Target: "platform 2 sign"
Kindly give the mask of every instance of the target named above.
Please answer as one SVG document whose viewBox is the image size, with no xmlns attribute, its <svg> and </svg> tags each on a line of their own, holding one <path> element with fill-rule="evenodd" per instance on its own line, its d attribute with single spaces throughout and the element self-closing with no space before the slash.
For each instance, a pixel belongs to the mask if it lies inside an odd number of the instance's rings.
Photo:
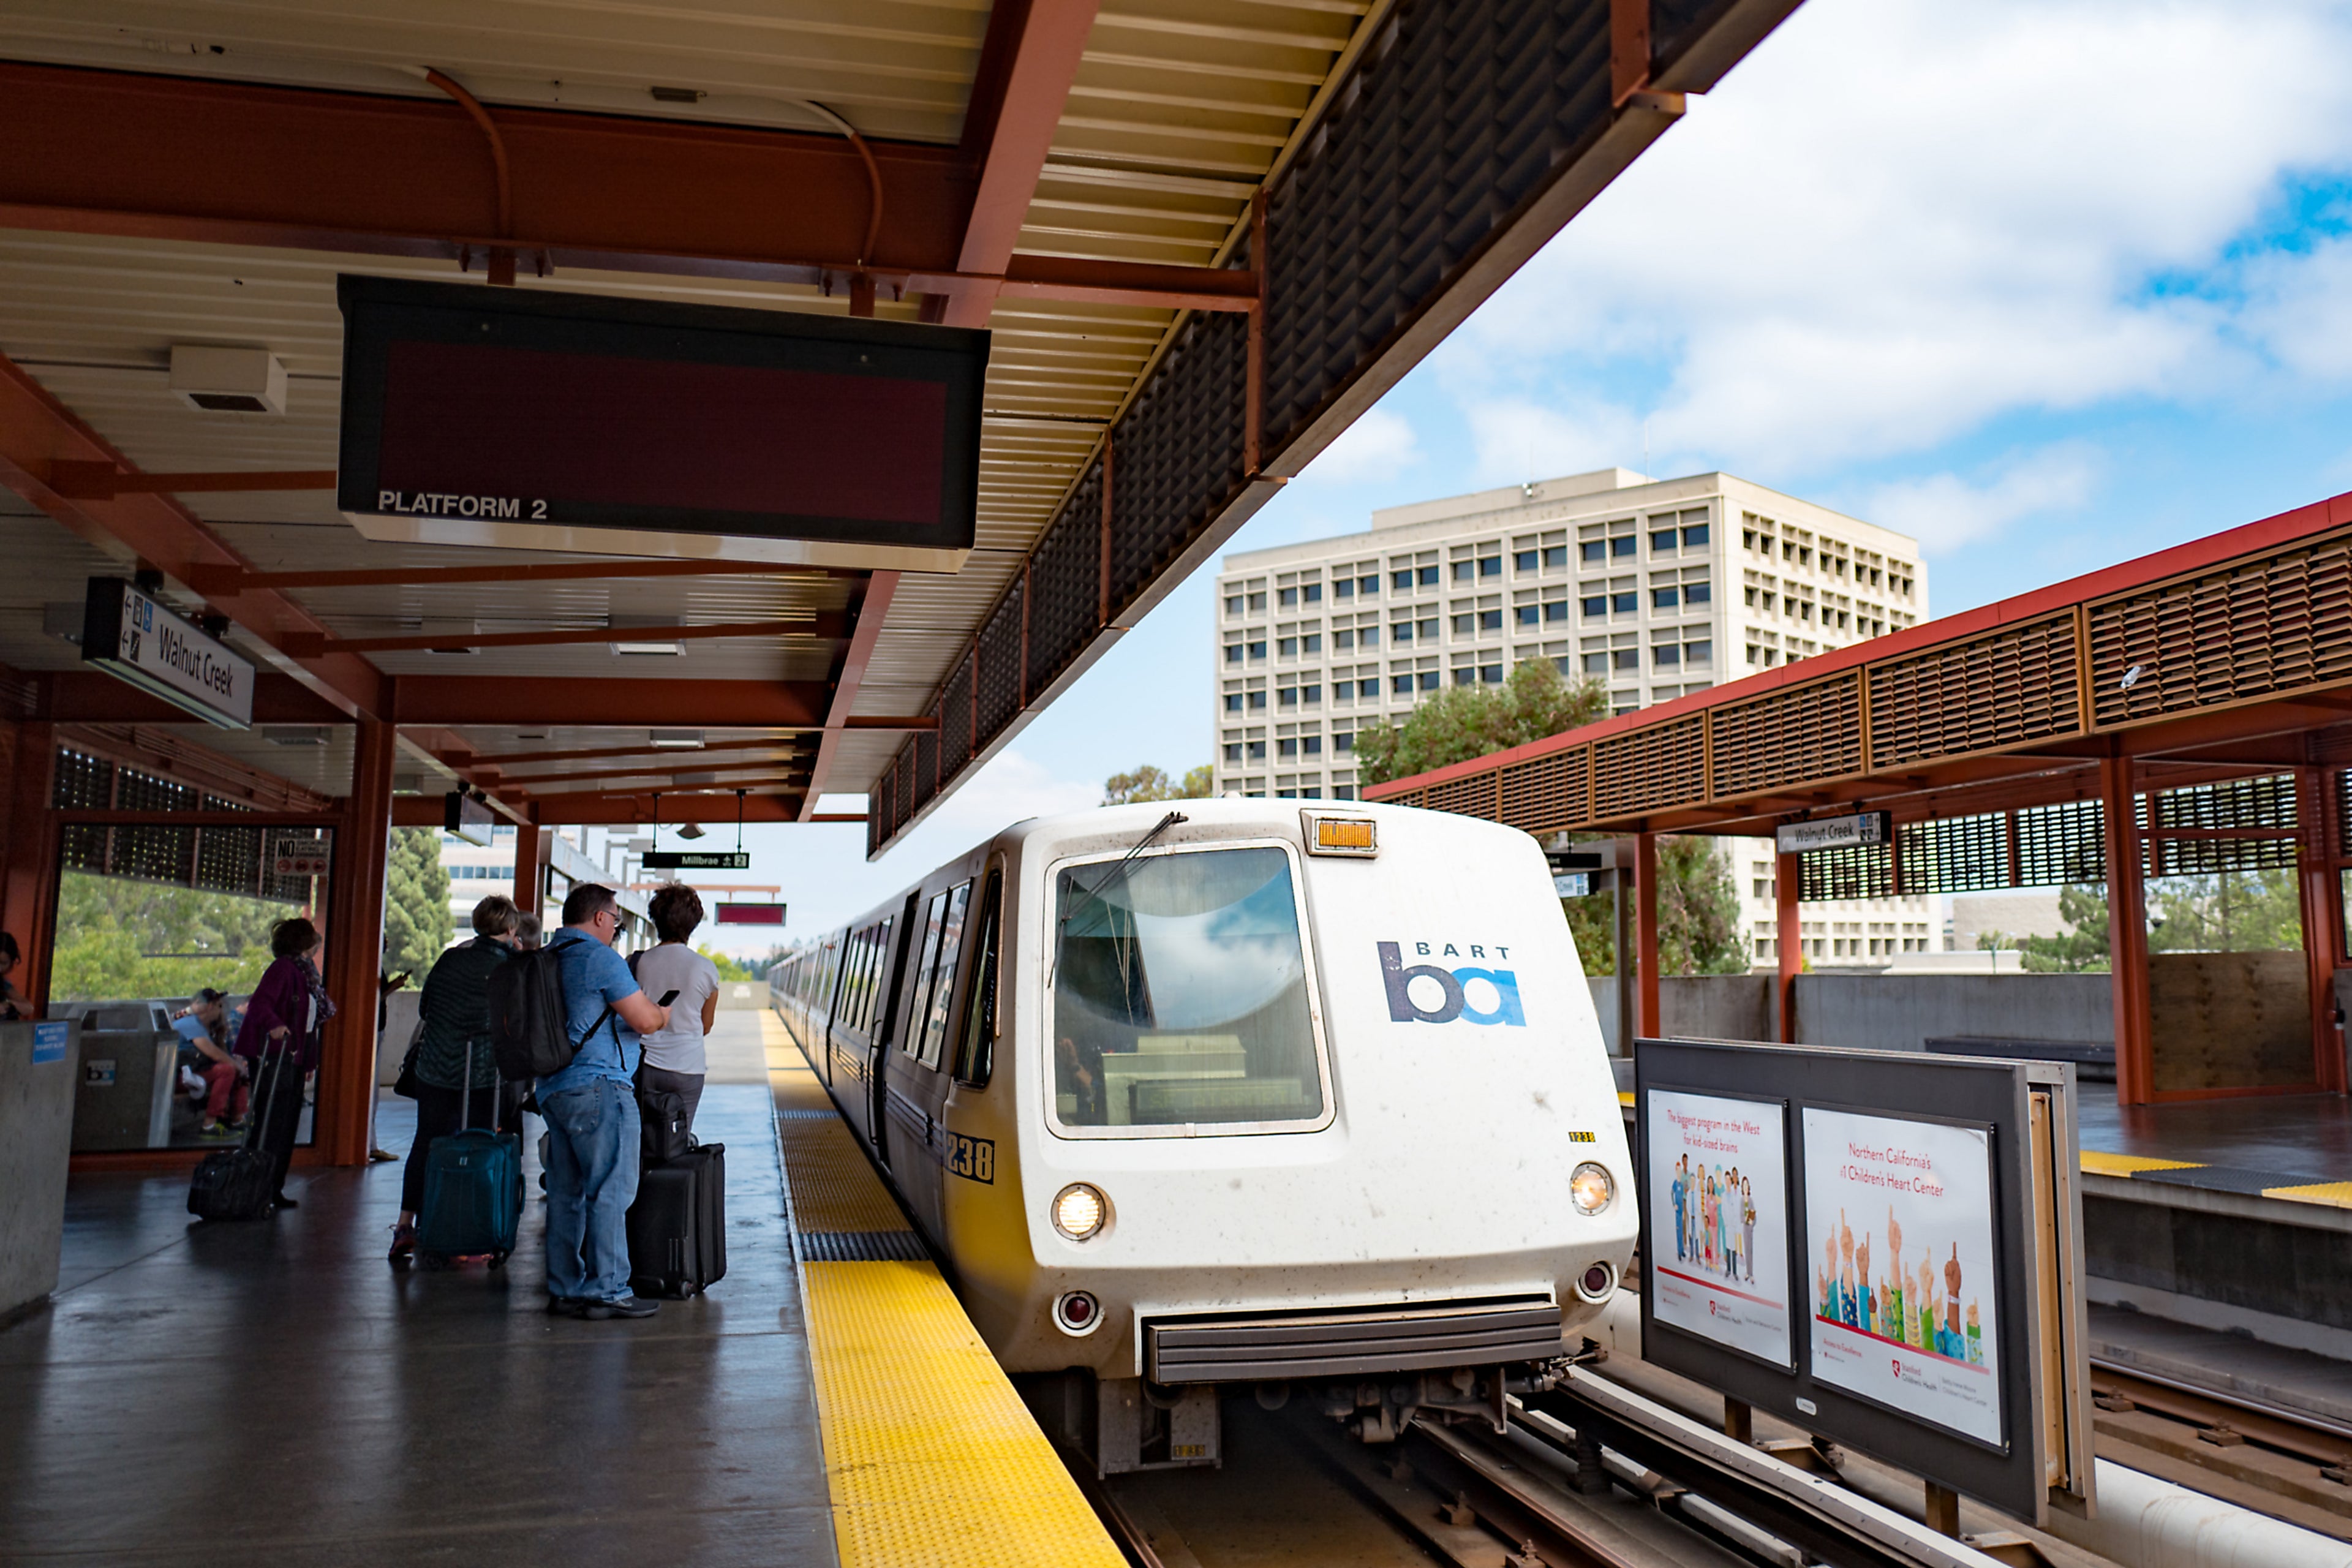
<svg viewBox="0 0 2352 1568">
<path fill-rule="evenodd" d="M 1645 1252 L 1643 1271 L 1659 1321 L 1784 1369 L 1793 1362 L 1789 1306 L 1789 1219 L 1784 1103 L 1656 1089 L 1648 1098 L 1643 1122 L 1649 1235 L 1658 1238 L 1655 1252 Z"/>
<path fill-rule="evenodd" d="M 345 324 L 338 507 L 369 538 L 629 553 L 731 556 L 841 566 L 955 571 L 974 541 L 982 386 L 991 340 L 984 331 L 763 310 L 670 303 L 344 275 L 338 285 Z"/>
<path fill-rule="evenodd" d="M 2065 1173 L 2077 1167 L 2071 1066 L 1715 1041 L 1640 1041 L 1635 1049 L 1636 1121 L 1643 1183 L 1642 1289 L 1644 1358 L 1822 1436 L 2032 1521 L 2088 1501 L 2093 1474 L 2087 1363 L 2080 1297 L 2080 1194 Z"/>
<path fill-rule="evenodd" d="M 257 668 L 252 663 L 127 580 L 93 577 L 87 585 L 80 658 L 181 709 L 222 728 L 242 730 L 250 728 Z"/>
</svg>

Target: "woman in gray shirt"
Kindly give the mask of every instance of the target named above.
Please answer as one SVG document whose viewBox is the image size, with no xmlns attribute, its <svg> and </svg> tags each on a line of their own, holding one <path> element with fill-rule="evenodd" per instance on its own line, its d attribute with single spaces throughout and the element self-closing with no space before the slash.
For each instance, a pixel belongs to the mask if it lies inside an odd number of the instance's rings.
<svg viewBox="0 0 2352 1568">
<path fill-rule="evenodd" d="M 689 1130 L 707 1077 L 705 1037 L 714 1024 L 720 981 L 715 965 L 688 944 L 706 913 L 698 896 L 688 886 L 673 883 L 655 892 L 648 910 L 660 944 L 637 955 L 632 966 L 646 996 L 657 999 L 674 989 L 678 994 L 670 1005 L 668 1027 L 642 1037 L 643 1057 L 635 1079 L 639 1094 L 672 1092 L 683 1098 Z"/>
</svg>

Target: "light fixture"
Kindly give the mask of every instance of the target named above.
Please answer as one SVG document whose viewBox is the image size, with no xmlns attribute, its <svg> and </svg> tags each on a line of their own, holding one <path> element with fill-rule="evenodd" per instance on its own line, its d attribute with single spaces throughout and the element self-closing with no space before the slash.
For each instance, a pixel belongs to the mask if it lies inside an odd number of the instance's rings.
<svg viewBox="0 0 2352 1568">
<path fill-rule="evenodd" d="M 1574 1284 L 1579 1296 L 1588 1302 L 1603 1303 L 1608 1301 L 1615 1290 L 1618 1278 L 1615 1267 L 1604 1260 L 1589 1265 Z"/>
<path fill-rule="evenodd" d="M 1051 1212 L 1054 1226 L 1065 1237 L 1075 1241 L 1085 1241 L 1100 1232 L 1108 1217 L 1108 1205 L 1103 1194 L 1092 1185 L 1083 1183 L 1074 1183 L 1063 1188 L 1055 1198 Z"/>
<path fill-rule="evenodd" d="M 676 837 L 689 841 L 696 840 L 705 836 L 705 829 L 698 823 L 689 822 L 676 829 Z"/>
<path fill-rule="evenodd" d="M 617 655 L 683 655 L 683 642 L 674 638 L 665 639 L 645 634 L 662 628 L 675 628 L 682 624 L 678 616 L 654 616 L 614 614 L 608 617 L 608 626 L 618 632 L 631 632 L 637 635 L 617 637 L 610 643 L 611 651 Z"/>
<path fill-rule="evenodd" d="M 705 732 L 700 730 L 671 729 L 656 729 L 648 731 L 650 747 L 659 750 L 680 749 L 702 749 L 705 744 Z"/>
<path fill-rule="evenodd" d="M 1101 1322 L 1102 1316 L 1099 1302 L 1089 1293 L 1082 1289 L 1063 1293 L 1054 1303 L 1054 1315 L 1056 1325 L 1073 1337 L 1082 1337 L 1091 1333 Z"/>
<path fill-rule="evenodd" d="M 1609 1206 L 1614 1196 L 1614 1180 L 1605 1167 L 1596 1163 L 1585 1162 L 1576 1166 L 1571 1174 L 1570 1184 L 1571 1200 L 1580 1213 L 1589 1215 L 1597 1215 Z"/>
<path fill-rule="evenodd" d="M 323 725 L 309 726 L 279 725 L 263 727 L 261 731 L 265 740 L 275 745 L 292 747 L 323 747 L 329 744 L 330 735 L 328 727 Z"/>
<path fill-rule="evenodd" d="M 169 388 L 193 408 L 211 413 L 282 415 L 285 411 L 288 379 L 284 363 L 266 349 L 175 344 L 171 349 Z"/>
</svg>

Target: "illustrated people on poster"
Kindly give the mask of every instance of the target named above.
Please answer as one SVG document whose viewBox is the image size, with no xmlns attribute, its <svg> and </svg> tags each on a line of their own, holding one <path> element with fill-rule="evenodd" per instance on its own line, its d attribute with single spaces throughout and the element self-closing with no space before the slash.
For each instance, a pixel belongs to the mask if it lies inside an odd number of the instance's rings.
<svg viewBox="0 0 2352 1568">
<path fill-rule="evenodd" d="M 1675 1221 L 1675 1249 L 1678 1261 L 1687 1261 L 1688 1227 L 1685 1216 L 1685 1205 L 1688 1194 L 1690 1171 L 1688 1156 L 1685 1155 L 1676 1166 L 1671 1191 Z"/>
<path fill-rule="evenodd" d="M 1877 1293 L 1873 1287 L 1869 1270 L 1870 1256 L 1869 1232 L 1865 1230 L 1863 1239 L 1856 1248 L 1856 1280 L 1861 1298 L 1854 1325 L 1871 1332 L 1877 1332 Z"/>
<path fill-rule="evenodd" d="M 1745 1279 L 1751 1284 L 1754 1280 L 1754 1239 L 1757 1218 L 1752 1192 L 1752 1181 L 1744 1179 L 1741 1184 L 1742 1234 L 1741 1259 Z"/>
<path fill-rule="evenodd" d="M 1882 1312 L 1882 1336 L 1903 1341 L 1907 1338 L 1904 1331 L 1906 1294 L 1904 1287 L 1906 1279 L 1902 1260 L 1902 1231 L 1891 1203 L 1888 1212 L 1888 1240 L 1891 1283 L 1882 1287 L 1887 1300 Z"/>
</svg>

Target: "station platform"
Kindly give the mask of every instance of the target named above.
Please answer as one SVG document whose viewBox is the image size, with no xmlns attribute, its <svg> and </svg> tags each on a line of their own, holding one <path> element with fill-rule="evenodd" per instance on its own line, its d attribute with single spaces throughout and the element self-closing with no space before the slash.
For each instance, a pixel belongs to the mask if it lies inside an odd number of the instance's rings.
<svg viewBox="0 0 2352 1568">
<path fill-rule="evenodd" d="M 730 1274 L 708 1294 L 640 1321 L 588 1322 L 546 1315 L 535 1152 L 526 1148 L 527 1199 L 520 1249 L 503 1270 L 391 1268 L 383 1257 L 399 1203 L 400 1166 L 297 1171 L 288 1184 L 301 1206 L 253 1224 L 198 1226 L 186 1213 L 184 1175 L 77 1176 L 69 1189 L 63 1275 L 52 1299 L 0 1326 L 0 1560 L 14 1564 L 441 1563 L 847 1564 L 1121 1561 L 1039 1433 L 770 1013 L 722 1012 L 697 1134 L 728 1145 Z M 404 1152 L 413 1121 L 404 1100 L 381 1103 L 378 1142 Z M 895 1256 L 868 1262 L 801 1259 L 877 1250 Z"/>
</svg>

